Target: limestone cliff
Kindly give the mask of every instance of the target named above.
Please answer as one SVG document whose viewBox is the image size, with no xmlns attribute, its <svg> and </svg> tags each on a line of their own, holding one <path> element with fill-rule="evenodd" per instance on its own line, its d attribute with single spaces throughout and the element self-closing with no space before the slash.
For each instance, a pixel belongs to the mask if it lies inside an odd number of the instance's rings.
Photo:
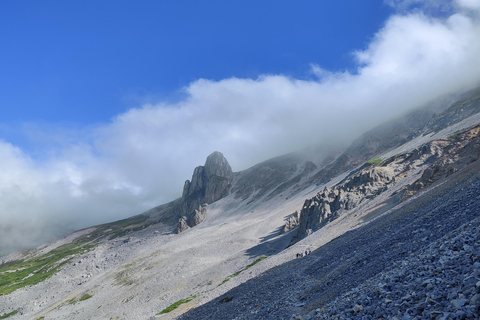
<svg viewBox="0 0 480 320">
<path fill-rule="evenodd" d="M 180 208 L 180 212 L 182 217 L 179 222 L 177 229 L 178 234 L 187 228 L 195 226 L 205 219 L 207 212 L 207 205 L 212 203 L 228 195 L 233 178 L 233 172 L 228 162 L 221 152 L 216 151 L 207 157 L 206 161 L 204 166 L 199 166 L 195 168 L 191 181 L 187 180 L 184 185 Z"/>
</svg>

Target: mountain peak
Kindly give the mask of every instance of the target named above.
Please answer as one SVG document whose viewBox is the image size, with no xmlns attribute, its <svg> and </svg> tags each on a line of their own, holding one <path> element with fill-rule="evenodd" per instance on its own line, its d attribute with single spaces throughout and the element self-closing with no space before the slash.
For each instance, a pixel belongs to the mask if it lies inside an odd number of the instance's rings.
<svg viewBox="0 0 480 320">
<path fill-rule="evenodd" d="M 207 172 L 208 176 L 216 176 L 220 177 L 229 178 L 233 175 L 232 169 L 227 160 L 221 152 L 215 151 L 207 157 L 205 164 L 205 168 Z"/>
<path fill-rule="evenodd" d="M 200 222 L 205 218 L 206 212 L 205 204 L 210 204 L 228 195 L 233 179 L 233 172 L 231 167 L 226 159 L 221 152 L 215 151 L 207 157 L 206 161 L 204 166 L 199 166 L 195 168 L 191 181 L 187 180 L 185 183 L 182 197 L 183 201 L 181 214 L 185 216 L 189 226 L 192 227 Z M 178 229 L 183 231 L 183 228 Z"/>
</svg>

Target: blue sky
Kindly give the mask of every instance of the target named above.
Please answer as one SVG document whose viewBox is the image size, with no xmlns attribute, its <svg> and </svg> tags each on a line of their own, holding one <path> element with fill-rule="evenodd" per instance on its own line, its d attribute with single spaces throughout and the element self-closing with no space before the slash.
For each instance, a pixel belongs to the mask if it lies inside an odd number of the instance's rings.
<svg viewBox="0 0 480 320">
<path fill-rule="evenodd" d="M 373 35 L 382 25 L 392 10 L 380 0 L 318 1 L 140 1 L 6 1 L 0 3 L 0 71 L 0 102 L 3 122 L 70 122 L 81 124 L 110 121 L 112 117 L 147 102 L 155 102 L 161 99 L 177 99 L 178 91 L 199 78 L 219 80 L 231 77 L 255 78 L 263 74 L 283 74 L 298 78 L 310 78 L 310 63 L 316 63 L 329 70 L 352 70 L 355 66 L 352 51 L 366 47 Z"/>
<path fill-rule="evenodd" d="M 439 98 L 455 95 L 480 86 L 480 0 L 287 1 L 27 1 L 2 0 L 0 4 L 0 183 L 0 252 L 41 243 L 73 229 L 132 216 L 181 196 L 184 180 L 190 179 L 194 168 L 202 164 L 212 151 L 221 151 L 236 172 L 269 158 L 318 144 L 342 146 L 372 127 Z"/>
</svg>

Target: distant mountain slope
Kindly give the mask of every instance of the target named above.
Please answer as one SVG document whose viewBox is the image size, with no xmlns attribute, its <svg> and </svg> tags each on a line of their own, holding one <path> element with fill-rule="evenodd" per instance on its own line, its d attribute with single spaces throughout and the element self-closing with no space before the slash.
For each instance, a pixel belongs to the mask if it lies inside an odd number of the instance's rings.
<svg viewBox="0 0 480 320">
<path fill-rule="evenodd" d="M 393 269 L 400 260 L 447 235 L 454 229 L 475 218 L 478 202 L 478 174 L 480 107 L 480 90 L 464 95 L 452 104 L 420 109 L 398 120 L 378 127 L 364 134 L 345 149 L 333 143 L 314 152 L 297 152 L 270 159 L 240 172 L 233 172 L 221 152 L 213 152 L 185 184 L 182 197 L 130 218 L 78 231 L 65 238 L 39 248 L 2 257 L 0 267 L 0 316 L 16 319 L 173 319 L 195 306 L 205 305 L 186 314 L 185 318 L 240 319 L 301 316 L 317 317 L 316 310 L 379 272 Z M 295 259 L 296 253 L 319 248 L 310 257 Z M 447 216 L 450 205 L 455 208 L 454 217 Z M 262 273 L 266 275 L 241 285 Z"/>
<path fill-rule="evenodd" d="M 446 106 L 441 101 L 439 105 L 430 105 L 410 113 L 401 118 L 381 125 L 365 133 L 351 144 L 339 157 L 335 162 L 321 170 L 305 183 L 307 186 L 313 183 L 320 184 L 326 183 L 332 178 L 363 164 L 369 160 L 401 145 L 419 136 L 437 132 L 444 128 L 448 127 L 480 112 L 480 89 L 477 89 L 461 96 L 458 101 Z"/>
</svg>

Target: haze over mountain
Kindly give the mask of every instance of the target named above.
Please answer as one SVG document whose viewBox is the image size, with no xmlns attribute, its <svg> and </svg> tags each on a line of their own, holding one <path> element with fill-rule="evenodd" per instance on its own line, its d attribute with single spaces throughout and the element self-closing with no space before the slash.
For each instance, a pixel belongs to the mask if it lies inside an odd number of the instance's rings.
<svg viewBox="0 0 480 320">
<path fill-rule="evenodd" d="M 417 109 L 396 120 L 387 122 L 363 134 L 342 150 L 335 148 L 282 155 L 259 163 L 245 170 L 234 172 L 221 152 L 212 152 L 184 184 L 181 197 L 130 218 L 80 230 L 54 242 L 29 250 L 13 253 L 0 259 L 0 317 L 15 319 L 140 319 L 285 319 L 392 318 L 396 316 L 442 318 L 477 318 L 480 314 L 480 200 L 480 87 L 464 94 L 446 107 L 441 103 Z"/>
<path fill-rule="evenodd" d="M 5 139 L 0 140 L 0 153 L 3 168 L 0 174 L 0 253 L 33 246 L 53 239 L 79 228 L 131 216 L 181 196 L 184 181 L 190 177 L 191 168 L 203 163 L 205 158 L 216 149 L 223 153 L 236 173 L 268 158 L 316 145 L 326 145 L 343 148 L 360 134 L 380 123 L 399 116 L 420 106 L 431 103 L 447 106 L 460 94 L 477 87 L 480 82 L 480 40 L 479 1 L 453 1 L 387 1 L 395 11 L 374 34 L 368 35 L 364 46 L 350 52 L 354 67 L 348 70 L 324 68 L 322 61 L 310 61 L 310 74 L 300 77 L 286 73 L 260 73 L 251 78 L 234 76 L 216 80 L 195 79 L 180 89 L 182 95 L 175 99 L 157 99 L 153 102 L 137 106 L 115 116 L 111 121 L 79 126 L 31 122 L 22 124 L 20 129 L 34 147 L 23 147 Z M 2 124 L 3 132 L 12 131 L 8 124 Z"/>
</svg>

